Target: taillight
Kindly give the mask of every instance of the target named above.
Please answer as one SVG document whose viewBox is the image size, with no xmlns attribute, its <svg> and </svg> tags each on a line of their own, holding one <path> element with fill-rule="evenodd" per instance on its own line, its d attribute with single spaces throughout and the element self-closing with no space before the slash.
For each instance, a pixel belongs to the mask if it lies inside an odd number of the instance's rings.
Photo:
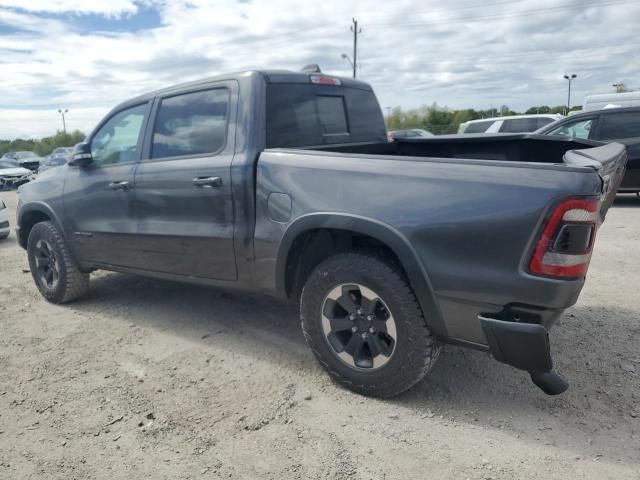
<svg viewBox="0 0 640 480">
<path fill-rule="evenodd" d="M 535 274 L 563 278 L 579 278 L 586 274 L 589 264 L 595 236 L 600 220 L 600 201 L 595 199 L 571 199 L 563 202 L 557 207 L 546 224 L 536 246 L 529 265 L 530 271 Z"/>
<path fill-rule="evenodd" d="M 315 84 L 330 85 L 334 85 L 339 86 L 341 85 L 341 81 L 340 79 L 324 75 L 311 75 L 310 77 L 310 81 Z"/>
</svg>

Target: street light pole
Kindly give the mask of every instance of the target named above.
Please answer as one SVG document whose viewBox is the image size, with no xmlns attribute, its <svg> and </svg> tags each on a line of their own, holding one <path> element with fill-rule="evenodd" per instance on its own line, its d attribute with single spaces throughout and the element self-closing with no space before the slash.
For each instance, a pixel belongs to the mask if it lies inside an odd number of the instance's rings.
<svg viewBox="0 0 640 480">
<path fill-rule="evenodd" d="M 354 70 L 354 64 L 350 57 L 346 53 L 342 53 L 341 57 L 347 61 Z M 354 77 L 355 79 L 355 76 Z"/>
<path fill-rule="evenodd" d="M 58 109 L 58 113 L 60 113 L 62 117 L 63 127 L 63 131 L 66 136 L 66 126 L 65 113 L 68 113 L 69 110 L 67 109 Z"/>
<path fill-rule="evenodd" d="M 569 112 L 571 107 L 570 108 L 571 88 L 571 84 L 572 80 L 576 78 L 577 76 L 576 74 L 572 74 L 570 75 L 564 75 L 564 79 L 568 80 L 568 92 L 567 107 L 566 114 L 568 115 Z"/>
</svg>

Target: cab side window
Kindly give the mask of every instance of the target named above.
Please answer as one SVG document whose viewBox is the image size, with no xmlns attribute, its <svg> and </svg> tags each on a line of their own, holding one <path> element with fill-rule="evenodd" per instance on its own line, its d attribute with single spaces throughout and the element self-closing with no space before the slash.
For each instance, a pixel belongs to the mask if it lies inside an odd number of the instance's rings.
<svg viewBox="0 0 640 480">
<path fill-rule="evenodd" d="M 140 155 L 138 145 L 144 119 L 148 104 L 142 104 L 119 112 L 110 118 L 98 131 L 93 137 L 91 143 L 91 151 L 94 164 L 105 166 L 122 163 L 127 163 L 137 161 Z"/>
<path fill-rule="evenodd" d="M 505 119 L 500 132 L 513 133 L 519 133 L 530 132 L 534 131 L 538 128 L 536 118 L 521 118 L 517 119 Z"/>
<path fill-rule="evenodd" d="M 634 112 L 616 113 L 602 115 L 601 119 L 601 123 L 598 134 L 598 139 L 605 140 L 619 139 L 635 137 L 640 137 L 640 110 Z"/>
<path fill-rule="evenodd" d="M 493 121 L 487 121 L 485 122 L 477 122 L 468 124 L 467 128 L 464 131 L 464 133 L 482 133 L 486 132 L 489 127 L 495 122 Z"/>
<path fill-rule="evenodd" d="M 571 122 L 558 127 L 548 132 L 548 135 L 556 135 L 582 139 L 586 139 L 590 138 L 590 133 L 595 119 L 586 119 L 586 120 Z"/>
<path fill-rule="evenodd" d="M 188 93 L 162 99 L 158 111 L 153 134 L 151 159 L 210 154 L 215 154 L 224 148 L 226 142 L 229 104 L 229 91 L 225 88 L 218 88 L 210 90 Z"/>
</svg>

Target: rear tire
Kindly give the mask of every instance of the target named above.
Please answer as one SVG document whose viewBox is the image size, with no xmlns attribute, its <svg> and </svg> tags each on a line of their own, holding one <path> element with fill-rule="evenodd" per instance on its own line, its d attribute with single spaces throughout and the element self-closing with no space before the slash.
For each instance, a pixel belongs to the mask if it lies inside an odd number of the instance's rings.
<svg viewBox="0 0 640 480">
<path fill-rule="evenodd" d="M 333 256 L 320 263 L 309 276 L 301 294 L 300 314 L 304 336 L 319 362 L 338 383 L 360 394 L 379 397 L 393 397 L 409 389 L 423 378 L 435 363 L 441 348 L 428 329 L 419 304 L 403 272 L 399 267 L 368 253 L 345 253 Z"/>
<path fill-rule="evenodd" d="M 4 240 L 4 239 L 8 238 L 8 237 L 10 233 L 11 232 L 8 232 L 0 234 L 0 240 Z"/>
<path fill-rule="evenodd" d="M 34 282 L 45 299 L 52 303 L 60 304 L 72 301 L 80 297 L 87 291 L 89 284 L 89 274 L 81 272 L 78 265 L 73 258 L 61 234 L 53 224 L 47 221 L 36 224 L 32 229 L 29 235 L 27 249 L 29 263 Z"/>
</svg>

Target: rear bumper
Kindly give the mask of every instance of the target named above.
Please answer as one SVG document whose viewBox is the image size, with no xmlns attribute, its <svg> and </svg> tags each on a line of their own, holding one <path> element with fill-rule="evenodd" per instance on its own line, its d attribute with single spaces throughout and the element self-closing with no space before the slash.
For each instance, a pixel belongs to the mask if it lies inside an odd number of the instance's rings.
<svg viewBox="0 0 640 480">
<path fill-rule="evenodd" d="M 553 367 L 550 348 L 548 331 L 542 324 L 512 322 L 479 316 L 478 319 L 487 340 L 489 350 L 494 358 L 499 361 L 529 372 L 550 372 Z"/>
</svg>

